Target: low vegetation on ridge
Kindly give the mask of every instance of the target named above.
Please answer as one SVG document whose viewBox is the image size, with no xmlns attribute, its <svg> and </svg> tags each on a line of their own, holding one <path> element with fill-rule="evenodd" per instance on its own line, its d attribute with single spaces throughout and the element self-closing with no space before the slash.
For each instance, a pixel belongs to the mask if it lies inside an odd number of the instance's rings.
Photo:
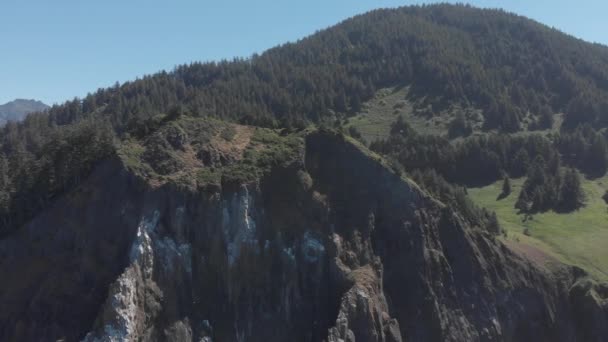
<svg viewBox="0 0 608 342">
<path fill-rule="evenodd" d="M 156 186 L 170 182 L 175 184 L 197 188 L 209 186 L 218 186 L 224 183 L 245 183 L 257 180 L 277 165 L 285 165 L 297 159 L 303 146 L 303 134 L 257 127 L 237 125 L 213 119 L 206 119 L 187 117 L 182 117 L 162 127 L 151 135 L 143 139 L 128 139 L 121 144 L 118 150 L 118 154 L 129 169 Z"/>
</svg>

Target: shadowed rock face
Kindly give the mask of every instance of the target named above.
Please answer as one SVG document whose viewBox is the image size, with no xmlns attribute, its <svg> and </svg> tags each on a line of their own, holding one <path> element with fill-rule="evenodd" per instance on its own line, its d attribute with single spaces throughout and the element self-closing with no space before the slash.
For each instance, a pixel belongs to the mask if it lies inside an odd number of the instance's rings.
<svg viewBox="0 0 608 342">
<path fill-rule="evenodd" d="M 15 235 L 0 242 L 0 273 L 12 275 L 0 284 L 0 341 L 49 340 L 121 341 L 126 340 L 171 341 L 605 341 L 607 313 L 605 288 L 580 280 L 581 272 L 565 267 L 557 274 L 547 274 L 514 254 L 481 228 L 470 227 L 458 214 L 428 196 L 414 184 L 399 177 L 340 136 L 327 133 L 308 134 L 300 159 L 288 166 L 275 168 L 258 181 L 245 184 L 224 184 L 218 189 L 188 190 L 169 185 L 153 188 L 123 169 L 118 162 L 109 161 L 98 168 L 85 185 L 60 200 Z"/>
</svg>

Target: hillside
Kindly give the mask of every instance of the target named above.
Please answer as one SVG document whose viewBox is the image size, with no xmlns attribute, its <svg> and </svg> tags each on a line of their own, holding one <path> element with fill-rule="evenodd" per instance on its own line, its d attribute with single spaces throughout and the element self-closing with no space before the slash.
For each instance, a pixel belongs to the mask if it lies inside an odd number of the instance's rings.
<svg viewBox="0 0 608 342">
<path fill-rule="evenodd" d="M 432 5 L 373 11 L 350 19 L 294 43 L 285 44 L 245 59 L 186 65 L 104 89 L 0 128 L 0 273 L 15 275 L 0 285 L 0 340 L 63 340 L 332 341 L 605 341 L 608 312 L 608 285 L 596 282 L 605 280 L 606 203 L 600 200 L 608 168 L 608 47 L 587 43 L 528 19 L 498 10 L 484 10 L 462 5 Z"/>
<path fill-rule="evenodd" d="M 553 114 L 566 113 L 568 128 L 584 121 L 605 126 L 608 54 L 608 47 L 584 42 L 525 18 L 497 10 L 481 10 L 465 6 L 436 5 L 376 11 L 353 18 L 295 43 L 286 44 L 246 59 L 180 66 L 171 72 L 164 72 L 94 93 L 84 99 L 82 104 L 70 103 L 55 109 L 51 118 L 58 123 L 72 122 L 87 113 L 99 111 L 111 117 L 114 125 L 124 127 L 132 117 L 147 117 L 168 111 L 174 105 L 182 105 L 193 113 L 262 124 L 296 124 L 302 120 L 318 121 L 332 111 L 342 115 L 357 110 L 361 103 L 373 97 L 377 89 L 392 86 L 412 85 L 410 97 L 427 99 L 420 104 L 433 112 L 456 103 L 482 109 L 487 129 L 496 128 L 509 131 L 545 125 L 547 117 Z"/>
<path fill-rule="evenodd" d="M 507 239 L 525 242 L 540 247 L 544 252 L 554 256 L 561 261 L 581 267 L 586 269 L 599 279 L 608 282 L 608 255 L 605 247 L 608 243 L 608 208 L 602 197 L 608 189 L 608 179 L 604 177 L 596 180 L 585 180 L 583 186 L 586 196 L 586 205 L 578 211 L 566 214 L 554 212 L 547 212 L 526 218 L 526 215 L 518 214 L 514 206 L 518 192 L 522 185 L 523 179 L 513 181 L 513 194 L 502 199 L 497 199 L 502 182 L 479 188 L 469 189 L 469 194 L 476 203 L 497 212 L 498 217 L 507 232 Z"/>
<path fill-rule="evenodd" d="M 472 227 L 466 217 L 433 198 L 411 181 L 389 170 L 387 162 L 353 140 L 336 132 L 312 130 L 290 133 L 190 118 L 180 118 L 164 123 L 153 135 L 132 139 L 119 148 L 118 155 L 96 166 L 91 176 L 10 237 L 0 241 L 0 272 L 18 275 L 0 284 L 0 338 L 8 340 L 34 340 L 41 336 L 63 340 L 234 341 L 323 341 L 433 341 L 504 340 L 601 341 L 605 333 L 605 289 L 584 278 L 584 271 L 564 265 L 550 272 L 524 259 L 497 240 L 488 227 Z"/>
<path fill-rule="evenodd" d="M 50 107 L 39 101 L 18 99 L 0 106 L 0 126 L 5 124 L 10 121 L 20 121 L 24 119 L 27 114 L 35 112 L 40 112 L 45 110 Z"/>
<path fill-rule="evenodd" d="M 554 127 L 556 122 L 563 122 L 561 132 L 569 135 L 559 150 L 582 160 L 565 160 L 586 173 L 602 172 L 604 165 L 586 169 L 587 159 L 605 160 L 605 103 L 608 48 L 587 43 L 522 17 L 496 10 L 481 10 L 465 6 L 437 5 L 376 11 L 353 18 L 295 43 L 282 45 L 247 59 L 202 64 L 196 63 L 109 88 L 53 108 L 49 112 L 32 118 L 22 125 L 7 127 L 2 134 L 0 161 L 5 158 L 11 169 L 9 192 L 13 194 L 3 206 L 10 212 L 17 211 L 24 217 L 9 220 L 13 227 L 38 209 L 29 198 L 31 189 L 21 187 L 34 186 L 38 178 L 35 172 L 56 163 L 48 158 L 60 158 L 59 154 L 46 152 L 65 146 L 64 141 L 81 127 L 100 126 L 93 137 L 80 137 L 93 140 L 100 131 L 115 134 L 120 140 L 130 134 L 145 134 L 156 117 L 169 113 L 201 117 L 211 117 L 268 127 L 303 127 L 312 122 L 324 125 L 342 124 L 344 119 L 359 112 L 362 104 L 372 99 L 385 87 L 408 86 L 407 101 L 412 116 L 442 123 L 443 128 L 453 121 L 465 132 L 469 126 L 478 132 L 533 130 Z M 52 185 L 50 196 L 63 191 L 68 184 Z M 575 131 L 581 121 L 593 131 Z M 490 183 L 500 170 L 499 166 L 486 181 Z M 46 191 L 49 185 L 42 184 L 34 192 Z M 33 201 L 44 206 L 47 197 Z M 72 168 L 62 158 L 63 168 Z"/>
</svg>

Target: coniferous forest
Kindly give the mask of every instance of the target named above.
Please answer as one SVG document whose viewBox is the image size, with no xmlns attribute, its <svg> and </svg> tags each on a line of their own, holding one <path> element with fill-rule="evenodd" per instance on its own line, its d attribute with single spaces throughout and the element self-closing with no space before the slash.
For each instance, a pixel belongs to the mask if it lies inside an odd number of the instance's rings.
<svg viewBox="0 0 608 342">
<path fill-rule="evenodd" d="M 479 109 L 483 116 L 483 133 L 456 141 L 416 132 L 404 121 L 394 122 L 390 136 L 370 143 L 372 149 L 391 158 L 429 188 L 442 193 L 456 193 L 449 198 L 467 198 L 458 194 L 469 186 L 492 182 L 508 177 L 528 177 L 517 203 L 518 209 L 526 213 L 550 210 L 571 211 L 583 206 L 585 200 L 580 188 L 581 177 L 601 177 L 608 168 L 607 128 L 608 124 L 608 47 L 585 42 L 528 19 L 499 10 L 481 10 L 463 5 L 434 5 L 375 11 L 355 17 L 299 41 L 275 47 L 259 55 L 228 61 L 189 64 L 104 89 L 30 116 L 22 123 L 9 123 L 0 130 L 0 234 L 9 234 L 58 195 L 79 184 L 99 161 L 112 156 L 116 142 L 149 135 L 164 122 L 183 116 L 206 117 L 271 128 L 298 129 L 311 124 L 340 127 L 340 121 L 360 111 L 362 104 L 371 99 L 379 88 L 397 86 L 411 86 L 410 96 L 419 104 L 438 112 L 453 105 Z M 465 116 L 453 124 L 453 131 L 465 131 L 470 127 Z M 562 118 L 557 131 L 545 135 L 545 130 L 554 126 L 557 116 Z"/>
<path fill-rule="evenodd" d="M 245 58 L 187 64 L 108 87 L 28 115 L 21 122 L 0 122 L 0 274 L 6 275 L 0 285 L 0 341 L 378 341 L 565 341 L 605 342 L 608 335 L 608 87 L 608 46 L 586 42 L 529 19 L 504 11 L 460 5 L 441 4 L 373 10 L 303 38 Z M 209 4 L 191 2 L 170 15 L 165 8 L 148 13 L 135 3 L 118 14 L 112 4 L 73 6 L 52 4 L 55 14 L 49 21 L 72 24 L 83 9 L 107 9 L 133 26 L 84 25 L 90 40 L 77 41 L 62 36 L 79 54 L 85 43 L 100 43 L 95 28 L 113 37 L 124 32 L 127 43 L 181 36 L 174 42 L 207 45 L 203 21 L 195 23 Z M 233 29 L 223 17 L 234 14 L 235 5 L 217 18 L 225 32 L 212 31 L 214 42 L 247 26 L 241 16 Z M 137 60 L 183 54 L 180 46 L 149 45 L 168 55 L 152 56 L 140 50 Z M 22 24 L 38 38 L 38 19 Z M 41 81 L 30 92 L 48 82 L 27 68 L 27 76 Z M 35 59 L 32 63 L 50 68 L 57 60 Z M 100 61 L 124 72 L 116 59 Z M 170 25 L 169 17 L 190 26 Z M 185 6 L 194 16 L 181 16 Z M 157 31 L 146 29 L 162 21 Z"/>
</svg>

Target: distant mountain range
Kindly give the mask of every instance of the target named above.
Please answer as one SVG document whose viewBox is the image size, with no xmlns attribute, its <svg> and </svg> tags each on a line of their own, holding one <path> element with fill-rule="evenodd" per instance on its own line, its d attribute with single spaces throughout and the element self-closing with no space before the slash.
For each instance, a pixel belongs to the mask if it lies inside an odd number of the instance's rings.
<svg viewBox="0 0 608 342">
<path fill-rule="evenodd" d="M 6 123 L 10 121 L 19 121 L 25 118 L 29 113 L 41 111 L 48 109 L 50 107 L 40 101 L 32 100 L 21 99 L 17 99 L 0 106 L 0 125 L 4 125 Z"/>
</svg>

